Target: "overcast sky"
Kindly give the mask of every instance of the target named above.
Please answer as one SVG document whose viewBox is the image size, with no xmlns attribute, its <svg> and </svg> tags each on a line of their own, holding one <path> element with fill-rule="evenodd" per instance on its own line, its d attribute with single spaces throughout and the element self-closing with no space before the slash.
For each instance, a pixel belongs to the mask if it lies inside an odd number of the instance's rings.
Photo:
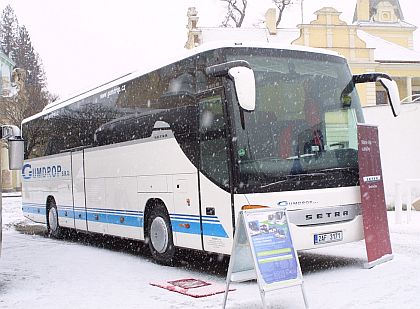
<svg viewBox="0 0 420 309">
<path fill-rule="evenodd" d="M 46 0 L 11 0 L 0 2 L 1 10 L 8 3 L 12 6 L 20 23 L 26 26 L 35 49 L 39 54 L 47 75 L 48 89 L 63 98 L 73 93 L 85 90 L 153 62 L 164 61 L 168 54 L 182 50 L 187 38 L 187 7 L 196 6 L 200 17 L 199 26 L 218 26 L 223 19 L 223 9 L 219 0 L 163 0 L 159 1 L 147 0 L 120 0 L 116 1 L 106 0 L 76 0 L 68 1 Z M 352 21 L 356 0 L 304 0 L 304 22 L 307 23 L 315 18 L 314 12 L 325 6 L 332 6 L 342 12 L 341 18 L 348 23 Z M 251 25 L 262 19 L 265 12 L 270 6 L 270 0 L 250 0 L 246 24 Z M 400 0 L 405 20 L 417 26 L 418 14 L 418 0 Z M 301 20 L 300 5 L 293 5 L 285 14 L 281 27 L 295 27 Z M 415 33 L 415 48 L 420 51 L 420 37 L 418 29 Z"/>
</svg>

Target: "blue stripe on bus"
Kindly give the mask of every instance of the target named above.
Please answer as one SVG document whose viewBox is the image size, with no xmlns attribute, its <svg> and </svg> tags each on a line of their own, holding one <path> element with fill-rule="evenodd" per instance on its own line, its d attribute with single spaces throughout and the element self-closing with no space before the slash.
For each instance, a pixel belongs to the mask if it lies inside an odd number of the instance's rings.
<svg viewBox="0 0 420 309">
<path fill-rule="evenodd" d="M 175 214 L 171 214 L 170 217 L 172 221 L 172 219 L 183 220 L 200 221 L 200 216 L 198 215 L 189 215 Z M 220 220 L 215 216 L 203 216 L 202 219 L 203 222 L 209 222 L 220 223 Z"/>
<path fill-rule="evenodd" d="M 76 207 L 67 206 L 57 205 L 58 215 L 60 218 L 64 218 L 116 225 L 136 227 L 144 227 L 144 213 L 140 211 L 119 210 L 111 209 L 90 208 Z M 194 215 L 172 214 L 170 217 L 173 232 L 200 235 L 201 231 L 199 215 Z M 227 238 L 228 236 L 219 219 L 215 216 L 203 216 L 202 222 L 203 232 L 203 236 L 210 236 Z M 22 211 L 26 213 L 30 213 L 42 215 L 46 215 L 46 208 L 44 204 L 28 203 L 22 203 Z"/>
<path fill-rule="evenodd" d="M 200 222 L 183 220 L 171 220 L 172 228 L 173 232 L 192 234 L 196 234 L 200 236 L 201 232 Z M 188 228 L 185 228 L 186 224 L 188 224 Z"/>
<path fill-rule="evenodd" d="M 86 208 L 87 210 L 91 212 L 106 213 L 114 213 L 131 214 L 143 214 L 143 212 L 142 211 L 126 210 L 109 209 L 93 208 Z"/>
<path fill-rule="evenodd" d="M 34 204 L 24 204 L 26 205 L 22 205 L 22 210 L 25 214 L 26 213 L 41 215 L 46 215 L 46 212 L 45 205 L 42 207 L 37 206 Z"/>
<path fill-rule="evenodd" d="M 200 222 L 200 219 L 198 218 L 193 218 L 185 217 L 175 216 L 171 215 L 170 218 L 172 220 L 186 220 L 196 222 Z M 220 223 L 220 220 L 216 219 L 218 218 L 214 218 L 212 219 L 205 219 L 201 220 L 204 222 L 215 223 Z"/>
<path fill-rule="evenodd" d="M 137 216 L 123 216 L 114 214 L 110 214 L 98 213 L 87 212 L 87 221 L 94 222 L 111 224 L 118 225 L 137 227 L 143 227 L 143 215 Z"/>
<path fill-rule="evenodd" d="M 195 234 L 200 235 L 201 233 L 200 222 L 184 220 L 171 220 L 172 225 L 172 229 L 174 232 L 190 234 Z M 203 236 L 210 236 L 228 238 L 228 236 L 222 225 L 220 224 L 209 223 L 203 222 L 202 227 L 203 225 Z M 188 223 L 188 227 L 186 227 L 187 225 Z"/>
<path fill-rule="evenodd" d="M 203 231 L 204 229 L 203 235 L 206 236 L 210 236 L 219 237 L 228 238 L 228 236 L 225 230 L 221 224 L 217 224 L 207 223 L 203 222 Z"/>
</svg>

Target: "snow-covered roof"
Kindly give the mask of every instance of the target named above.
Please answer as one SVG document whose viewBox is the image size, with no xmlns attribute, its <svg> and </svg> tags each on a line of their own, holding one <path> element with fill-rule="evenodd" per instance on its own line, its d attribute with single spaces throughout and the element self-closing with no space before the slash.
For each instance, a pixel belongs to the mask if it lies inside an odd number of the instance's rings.
<svg viewBox="0 0 420 309">
<path fill-rule="evenodd" d="M 204 28 L 200 28 L 202 41 L 208 43 L 208 42 L 223 41 L 238 41 L 240 42 L 245 40 L 248 41 L 253 41 L 268 42 L 267 37 L 267 32 L 265 28 L 225 28 L 209 27 Z"/>
<path fill-rule="evenodd" d="M 203 52 L 220 48 L 232 47 L 236 48 L 241 47 L 266 48 L 280 49 L 300 51 L 325 54 L 341 57 L 344 57 L 338 53 L 334 51 L 325 49 L 291 44 L 291 40 L 292 41 L 298 37 L 292 36 L 291 38 L 290 34 L 282 36 L 280 32 L 275 36 L 267 34 L 268 38 L 268 42 L 261 40 L 240 40 L 233 37 L 230 38 L 222 36 L 219 40 L 215 41 L 209 41 L 191 50 L 191 55 Z M 298 29 L 295 33 L 299 33 Z M 287 32 L 281 32 L 284 34 Z"/>
<path fill-rule="evenodd" d="M 411 28 L 415 29 L 418 28 L 414 25 L 404 21 L 398 20 L 400 21 L 394 22 L 389 22 L 369 21 L 357 21 L 353 24 L 363 27 L 370 27 L 375 28 L 373 27 L 390 28 Z"/>
<path fill-rule="evenodd" d="M 208 51 L 220 48 L 231 47 L 236 48 L 245 47 L 266 48 L 270 48 L 292 50 L 326 54 L 341 57 L 339 54 L 333 51 L 290 44 L 290 40 L 285 34 L 284 39 L 285 43 L 281 43 L 283 40 L 273 40 L 273 43 L 268 43 L 261 40 L 249 41 L 249 36 L 247 41 L 236 39 L 232 37 L 228 40 L 222 41 L 211 41 L 191 50 L 184 50 L 178 53 L 174 53 L 170 58 L 166 58 L 164 62 L 160 60 L 152 63 L 142 69 L 125 75 L 119 78 L 109 82 L 64 99 L 53 102 L 49 104 L 39 113 L 24 119 L 23 124 L 38 117 L 49 113 L 95 94 L 116 86 L 140 76 L 146 74 L 162 67 L 202 52 Z"/>
<path fill-rule="evenodd" d="M 380 62 L 394 62 L 398 63 L 407 62 L 420 62 L 420 53 L 410 49 L 403 47 L 399 45 L 385 40 L 379 37 L 370 34 L 362 30 L 357 30 L 357 34 L 359 38 L 366 42 L 366 48 L 374 48 L 374 60 Z"/>
<path fill-rule="evenodd" d="M 230 41 L 252 41 L 259 42 L 276 43 L 281 44 L 288 45 L 294 40 L 298 38 L 300 34 L 299 30 L 296 28 L 285 28 L 277 29 L 277 34 L 273 35 L 269 34 L 267 28 L 231 28 L 209 27 L 200 28 L 201 36 L 203 42 Z"/>
</svg>

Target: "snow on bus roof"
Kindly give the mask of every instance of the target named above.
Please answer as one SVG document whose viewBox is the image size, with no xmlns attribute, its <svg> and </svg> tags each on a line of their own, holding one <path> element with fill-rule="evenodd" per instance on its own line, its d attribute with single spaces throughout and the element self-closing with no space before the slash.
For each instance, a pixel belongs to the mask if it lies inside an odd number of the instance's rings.
<svg viewBox="0 0 420 309">
<path fill-rule="evenodd" d="M 50 103 L 40 112 L 23 120 L 22 124 L 52 112 L 68 105 L 126 82 L 138 77 L 175 62 L 203 52 L 223 48 L 239 48 L 243 47 L 260 48 L 282 49 L 287 50 L 324 54 L 341 57 L 341 55 L 335 52 L 328 50 L 297 45 L 273 43 L 268 43 L 255 41 L 245 42 L 220 41 L 203 44 L 191 50 L 185 50 L 179 53 L 173 54 L 163 62 L 159 59 L 159 63 L 150 63 L 145 67 L 140 70 L 132 72 L 98 86 L 57 101 Z"/>
</svg>

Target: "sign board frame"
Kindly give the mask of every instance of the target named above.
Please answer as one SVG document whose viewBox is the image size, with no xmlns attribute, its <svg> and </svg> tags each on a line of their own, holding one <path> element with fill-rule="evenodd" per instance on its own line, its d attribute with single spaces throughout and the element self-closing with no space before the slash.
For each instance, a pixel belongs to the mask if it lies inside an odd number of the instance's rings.
<svg viewBox="0 0 420 309">
<path fill-rule="evenodd" d="M 309 308 L 307 298 L 305 293 L 302 274 L 296 250 L 293 245 L 293 240 L 285 207 L 277 207 L 275 208 L 263 208 L 251 210 L 244 210 L 240 211 L 237 221 L 233 245 L 226 281 L 226 286 L 223 305 L 225 309 L 230 283 L 233 282 L 242 282 L 256 279 L 258 284 L 260 294 L 264 308 L 266 308 L 266 301 L 265 297 L 266 293 L 280 289 L 300 285 L 305 305 L 305 308 Z"/>
<path fill-rule="evenodd" d="M 377 126 L 362 124 L 357 124 L 358 140 L 358 148 L 359 176 L 361 200 L 361 205 L 365 242 L 368 261 L 364 268 L 371 268 L 379 264 L 393 259 L 392 248 L 390 238 L 385 199 L 383 179 L 381 164 L 379 141 L 378 130 Z"/>
</svg>

